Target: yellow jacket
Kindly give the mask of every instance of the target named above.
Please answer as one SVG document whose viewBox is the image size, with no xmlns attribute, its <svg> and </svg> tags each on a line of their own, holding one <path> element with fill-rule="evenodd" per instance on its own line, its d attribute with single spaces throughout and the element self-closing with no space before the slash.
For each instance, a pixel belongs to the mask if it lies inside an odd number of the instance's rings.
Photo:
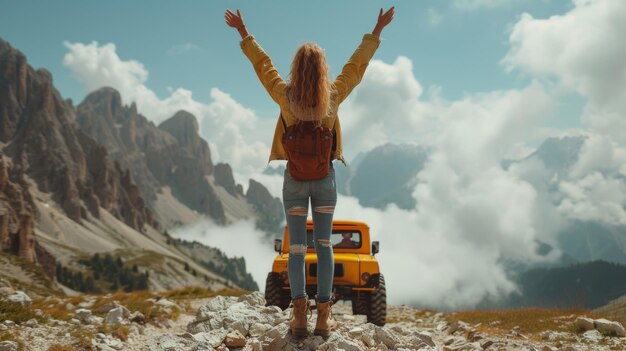
<svg viewBox="0 0 626 351">
<path fill-rule="evenodd" d="M 334 103 L 335 109 L 323 122 L 324 126 L 330 128 L 334 126 L 336 133 L 336 149 L 331 158 L 340 160 L 346 164 L 342 151 L 341 129 L 337 112 L 338 105 L 343 102 L 356 85 L 360 83 L 370 59 L 374 54 L 380 43 L 380 38 L 370 33 L 364 35 L 361 43 L 343 68 L 341 73 L 332 84 L 337 93 L 334 98 L 338 99 Z M 274 101 L 280 106 L 280 110 L 288 126 L 295 123 L 296 119 L 289 109 L 286 93 L 287 84 L 278 73 L 271 60 L 252 35 L 248 35 L 240 43 L 241 48 L 252 64 L 258 77 Z M 284 126 L 278 117 L 268 163 L 272 160 L 287 160 L 287 156 L 282 146 L 281 139 L 284 132 Z"/>
</svg>

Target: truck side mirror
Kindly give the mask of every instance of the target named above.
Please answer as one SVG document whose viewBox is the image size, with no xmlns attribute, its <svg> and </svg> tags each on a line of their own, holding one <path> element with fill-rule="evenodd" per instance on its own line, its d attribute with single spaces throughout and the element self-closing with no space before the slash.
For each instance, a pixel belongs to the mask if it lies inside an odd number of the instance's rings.
<svg viewBox="0 0 626 351">
<path fill-rule="evenodd" d="M 280 239 L 275 239 L 274 244 L 274 251 L 275 251 L 280 253 L 282 250 L 282 240 Z"/>
<path fill-rule="evenodd" d="M 379 241 L 373 241 L 372 244 L 372 254 L 374 255 L 378 253 L 379 251 Z"/>
</svg>

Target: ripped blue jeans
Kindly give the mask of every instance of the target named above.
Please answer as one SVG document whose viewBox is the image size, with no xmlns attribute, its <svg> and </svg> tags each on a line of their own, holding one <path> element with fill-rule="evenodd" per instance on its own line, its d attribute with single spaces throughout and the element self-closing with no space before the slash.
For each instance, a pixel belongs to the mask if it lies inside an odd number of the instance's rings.
<svg viewBox="0 0 626 351">
<path fill-rule="evenodd" d="M 299 181 L 292 178 L 287 168 L 284 173 L 283 192 L 283 201 L 289 234 L 289 244 L 288 275 L 292 300 L 306 296 L 305 258 L 307 246 L 307 231 L 306 226 L 309 207 L 309 198 L 312 209 L 313 233 L 313 241 L 317 257 L 317 289 L 316 302 L 325 302 L 331 299 L 332 282 L 334 275 L 334 258 L 330 239 L 332 228 L 332 223 L 337 197 L 334 168 L 330 168 L 327 176 L 323 179 L 310 181 Z"/>
</svg>

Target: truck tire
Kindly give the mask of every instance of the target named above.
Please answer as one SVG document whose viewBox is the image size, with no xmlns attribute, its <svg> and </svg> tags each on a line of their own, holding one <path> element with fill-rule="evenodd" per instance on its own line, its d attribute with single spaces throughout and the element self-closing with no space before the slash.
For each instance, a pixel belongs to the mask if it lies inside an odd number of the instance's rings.
<svg viewBox="0 0 626 351">
<path fill-rule="evenodd" d="M 362 292 L 361 291 L 360 296 L 355 296 L 352 300 L 352 314 L 355 315 L 367 315 L 368 306 L 369 294 Z"/>
<path fill-rule="evenodd" d="M 386 290 L 384 277 L 382 273 L 380 273 L 377 278 L 378 282 L 375 286 L 376 289 L 371 293 L 369 301 L 369 307 L 367 313 L 367 321 L 373 324 L 380 326 L 384 326 L 386 322 L 386 316 L 387 312 L 386 307 Z"/>
<path fill-rule="evenodd" d="M 281 284 L 278 273 L 274 272 L 269 272 L 266 281 L 265 294 L 266 306 L 277 306 L 283 310 L 287 309 L 290 303 L 290 295 L 284 293 L 281 288 Z"/>
</svg>

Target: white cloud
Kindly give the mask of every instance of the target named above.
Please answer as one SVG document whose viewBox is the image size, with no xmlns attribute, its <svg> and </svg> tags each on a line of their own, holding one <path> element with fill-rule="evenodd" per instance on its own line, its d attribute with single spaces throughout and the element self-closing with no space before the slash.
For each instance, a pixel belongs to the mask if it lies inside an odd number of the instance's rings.
<svg viewBox="0 0 626 351">
<path fill-rule="evenodd" d="M 582 178 L 574 181 L 562 181 L 559 186 L 560 191 L 564 194 L 564 198 L 557 208 L 561 213 L 569 218 L 585 221 L 595 221 L 610 226 L 626 226 L 626 184 L 623 180 L 608 176 L 598 172 L 594 172 Z"/>
<path fill-rule="evenodd" d="M 267 275 L 271 270 L 273 260 L 276 254 L 273 250 L 273 246 L 264 241 L 265 234 L 255 228 L 255 224 L 251 221 L 240 221 L 227 226 L 220 226 L 210 219 L 205 219 L 190 226 L 178 228 L 170 232 L 172 236 L 190 241 L 197 241 L 211 247 L 217 247 L 229 257 L 244 257 L 246 262 L 246 269 L 253 277 L 258 284 L 261 292 L 265 290 L 265 282 Z"/>
<path fill-rule="evenodd" d="M 626 140 L 626 92 L 623 88 L 626 84 L 626 41 L 622 38 L 626 30 L 626 2 L 610 0 L 573 1 L 574 7 L 563 15 L 558 15 L 545 19 L 536 19 L 526 12 L 514 26 L 509 39 L 511 47 L 503 62 L 509 70 L 518 69 L 532 76 L 555 80 L 563 86 L 579 93 L 588 99 L 583 118 L 583 122 L 587 127 L 622 141 Z"/>
<path fill-rule="evenodd" d="M 357 154 L 388 142 L 401 143 L 421 142 L 420 136 L 429 134 L 432 130 L 428 124 L 436 118 L 432 107 L 420 101 L 423 92 L 423 88 L 413 75 L 411 60 L 401 55 L 391 65 L 378 60 L 371 61 L 360 84 L 340 107 L 339 111 L 344 139 L 344 151 L 348 159 Z"/>
<path fill-rule="evenodd" d="M 92 91 L 103 86 L 111 86 L 119 91 L 125 104 L 136 102 L 139 112 L 157 124 L 172 116 L 179 110 L 186 110 L 195 115 L 201 126 L 201 135 L 210 142 L 214 161 L 229 162 L 233 168 L 246 172 L 251 172 L 264 166 L 267 162 L 269 147 L 255 137 L 260 129 L 264 131 L 263 135 L 273 135 L 272 125 L 266 122 L 260 122 L 255 113 L 237 102 L 228 94 L 216 88 L 210 90 L 211 103 L 205 104 L 194 99 L 191 91 L 183 88 L 173 89 L 168 97 L 161 99 L 145 84 L 148 78 L 148 72 L 142 64 L 135 60 L 124 60 L 119 57 L 114 44 L 106 44 L 100 45 L 95 41 L 89 44 L 64 42 L 69 52 L 64 56 L 63 64 L 70 69 L 75 77 L 85 85 L 86 91 Z"/>
<path fill-rule="evenodd" d="M 471 133 L 471 144 L 460 147 L 459 151 L 464 157 L 475 154 L 477 150 L 468 150 L 475 146 L 491 154 L 497 153 L 501 158 L 514 153 L 526 139 L 521 137 L 527 132 L 535 133 L 538 120 L 549 115 L 553 108 L 553 103 L 540 84 L 534 83 L 521 90 L 499 91 L 471 95 L 456 101 L 445 101 L 435 92 L 426 98 L 423 96 L 424 88 L 414 76 L 410 59 L 400 56 L 391 64 L 375 59 L 370 63 L 361 83 L 341 107 L 339 113 L 342 123 L 342 132 L 344 136 L 344 152 L 349 160 L 359 153 L 389 142 L 394 143 L 412 143 L 432 145 L 438 143 L 437 139 L 442 135 L 451 135 L 451 128 L 458 128 L 452 139 Z M 485 127 L 477 133 L 476 126 L 483 123 Z M 460 145 L 452 140 L 449 145 Z M 485 143 L 492 143 L 487 148 Z"/>
</svg>

